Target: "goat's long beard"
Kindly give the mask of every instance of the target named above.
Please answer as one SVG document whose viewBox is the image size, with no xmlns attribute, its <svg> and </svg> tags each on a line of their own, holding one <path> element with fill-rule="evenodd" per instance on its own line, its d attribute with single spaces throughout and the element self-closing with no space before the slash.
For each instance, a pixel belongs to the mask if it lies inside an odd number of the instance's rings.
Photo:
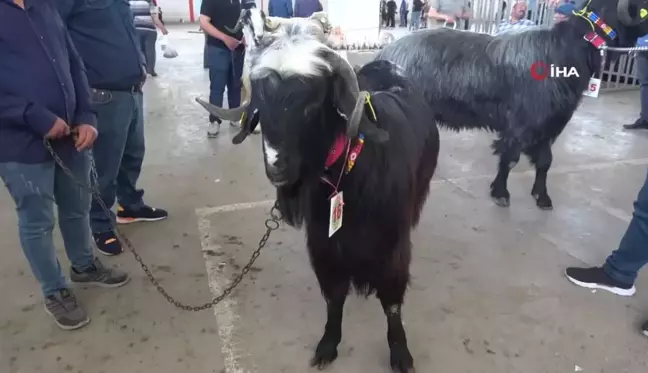
<svg viewBox="0 0 648 373">
<path fill-rule="evenodd" d="M 294 184 L 277 188 L 277 197 L 279 204 L 279 209 L 284 217 L 284 221 L 290 226 L 298 228 L 302 225 L 304 218 L 306 209 L 309 207 L 304 204 L 308 203 L 308 199 L 305 194 L 302 181 L 300 179 Z"/>
</svg>

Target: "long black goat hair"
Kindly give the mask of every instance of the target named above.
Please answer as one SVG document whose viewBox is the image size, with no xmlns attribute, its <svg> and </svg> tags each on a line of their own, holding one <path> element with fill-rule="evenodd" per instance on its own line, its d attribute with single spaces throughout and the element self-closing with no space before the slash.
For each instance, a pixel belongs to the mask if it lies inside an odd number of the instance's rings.
<svg viewBox="0 0 648 373">
<path fill-rule="evenodd" d="M 648 33 L 648 26 L 638 15 L 638 8 L 646 8 L 646 0 L 590 0 L 579 13 L 551 28 L 532 28 L 521 32 L 502 34 L 498 36 L 453 30 L 444 28 L 413 33 L 388 45 L 376 55 L 376 60 L 388 60 L 401 66 L 424 93 L 426 100 L 436 113 L 436 122 L 442 126 L 457 131 L 467 129 L 484 129 L 496 132 L 499 138 L 493 143 L 494 153 L 500 157 L 497 175 L 491 185 L 491 196 L 499 206 L 509 206 L 510 202 L 507 181 L 510 170 L 518 163 L 521 152 L 527 155 L 536 168 L 536 178 L 531 192 L 539 208 L 550 209 L 554 206 L 547 192 L 546 179 L 552 160 L 551 145 L 561 133 L 579 105 L 590 78 L 600 67 L 600 56 L 596 44 L 605 41 L 609 45 L 631 46 L 637 37 Z M 575 68 L 579 76 L 547 77 L 538 81 L 531 75 L 531 67 L 537 63 L 570 70 Z M 590 12 L 612 28 L 615 34 L 607 35 L 604 30 L 587 20 Z M 584 39 L 586 35 L 594 38 L 593 42 Z"/>
<path fill-rule="evenodd" d="M 276 188 L 279 207 L 287 223 L 295 227 L 305 226 L 309 257 L 327 305 L 327 323 L 310 364 L 322 368 L 337 359 L 337 349 L 342 337 L 342 317 L 345 300 L 352 286 L 360 294 L 367 296 L 374 294 L 380 299 L 388 324 L 387 336 L 392 368 L 399 373 L 411 373 L 414 362 L 407 345 L 407 340 L 401 317 L 401 310 L 410 276 L 411 231 L 417 224 L 429 191 L 429 185 L 436 167 L 439 148 L 439 129 L 428 124 L 434 114 L 419 91 L 394 63 L 376 60 L 356 71 L 334 51 L 310 37 L 287 37 L 279 35 L 273 45 L 262 52 L 251 68 L 251 98 L 243 125 L 244 129 L 235 141 L 242 142 L 260 120 L 263 124 L 263 151 L 267 177 Z M 329 231 L 331 199 L 334 192 L 343 192 L 343 225 L 331 236 Z M 215 115 L 229 120 L 244 109 L 224 109 L 202 104 Z M 348 174 L 348 154 L 358 156 Z M 358 147 L 362 148 L 357 154 L 344 150 Z"/>
</svg>

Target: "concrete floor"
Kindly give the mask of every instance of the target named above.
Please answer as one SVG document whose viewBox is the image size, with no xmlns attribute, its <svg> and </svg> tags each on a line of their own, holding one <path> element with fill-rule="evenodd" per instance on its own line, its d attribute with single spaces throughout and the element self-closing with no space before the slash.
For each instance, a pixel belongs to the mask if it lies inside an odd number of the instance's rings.
<svg viewBox="0 0 648 373">
<path fill-rule="evenodd" d="M 519 164 L 510 180 L 512 203 L 509 209 L 496 208 L 487 196 L 496 161 L 489 149 L 491 135 L 484 133 L 442 133 L 440 163 L 420 226 L 414 234 L 413 279 L 404 310 L 404 320 L 418 372 L 468 373 L 501 372 L 540 373 L 583 372 L 636 373 L 648 371 L 648 340 L 638 333 L 638 325 L 648 314 L 648 272 L 638 278 L 639 294 L 629 299 L 575 287 L 566 281 L 562 272 L 567 265 L 600 264 L 616 246 L 631 216 L 632 204 L 648 166 L 648 133 L 625 133 L 620 125 L 634 120 L 639 107 L 637 92 L 604 95 L 597 99 L 587 98 L 554 148 L 555 163 L 548 181 L 555 211 L 538 211 L 529 193 L 534 176 L 525 160 Z M 60 331 L 43 311 L 39 291 L 20 249 L 13 205 L 4 188 L 0 188 L 0 298 L 0 373 L 210 372 L 239 373 L 312 372 L 307 363 L 325 323 L 325 306 L 306 256 L 303 234 L 286 227 L 275 233 L 251 272 L 231 298 L 212 311 L 190 313 L 178 311 L 156 292 L 129 252 L 105 262 L 130 270 L 134 281 L 118 290 L 79 289 L 79 295 L 93 319 L 89 326 L 74 332 Z M 230 142 L 235 130 L 224 126 L 220 139 L 206 139 L 206 114 L 194 103 L 194 97 L 208 94 L 208 75 L 202 68 L 202 35 L 187 32 L 187 27 L 174 29 L 171 37 L 181 56 L 173 60 L 159 58 L 159 77 L 146 83 L 147 158 L 141 181 L 148 203 L 169 209 L 171 215 L 167 221 L 124 228 L 162 285 L 183 301 L 195 304 L 210 300 L 244 264 L 261 236 L 273 192 L 264 175 L 258 134 L 236 148 Z M 377 300 L 350 298 L 346 308 L 340 356 L 329 372 L 360 373 L 388 372 L 386 324 Z M 61 241 L 56 239 L 66 268 Z"/>
</svg>

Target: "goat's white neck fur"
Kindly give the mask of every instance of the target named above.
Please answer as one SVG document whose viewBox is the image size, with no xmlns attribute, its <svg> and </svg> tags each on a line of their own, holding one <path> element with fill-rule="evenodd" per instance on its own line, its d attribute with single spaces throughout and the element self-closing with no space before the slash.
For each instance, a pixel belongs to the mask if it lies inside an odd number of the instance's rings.
<svg viewBox="0 0 648 373">
<path fill-rule="evenodd" d="M 318 51 L 329 48 L 314 38 L 299 36 L 290 37 L 280 38 L 261 53 L 258 59 L 251 68 L 251 75 L 253 79 L 263 77 L 270 70 L 278 72 L 281 76 L 290 76 L 294 75 L 303 76 L 317 76 L 322 74 L 323 70 L 331 72 L 332 68 L 328 61 L 318 55 Z"/>
</svg>

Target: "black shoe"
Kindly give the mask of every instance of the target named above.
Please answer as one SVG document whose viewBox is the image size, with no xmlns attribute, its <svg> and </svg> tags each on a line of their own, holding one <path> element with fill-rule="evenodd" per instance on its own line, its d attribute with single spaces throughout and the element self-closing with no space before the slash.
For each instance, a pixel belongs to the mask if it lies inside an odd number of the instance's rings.
<svg viewBox="0 0 648 373">
<path fill-rule="evenodd" d="M 626 129 L 648 129 L 648 121 L 644 120 L 640 118 L 641 119 L 637 119 L 634 123 L 630 124 L 627 124 L 623 126 Z"/>
<path fill-rule="evenodd" d="M 103 254 L 107 256 L 111 256 L 120 254 L 123 250 L 122 246 L 114 232 L 110 231 L 105 233 L 93 234 L 94 240 L 98 251 Z"/>
<path fill-rule="evenodd" d="M 637 291 L 633 284 L 628 285 L 615 280 L 608 276 L 601 267 L 583 268 L 570 267 L 566 269 L 565 274 L 571 282 L 579 286 L 591 289 L 601 289 L 606 290 L 618 295 L 625 296 L 632 296 Z"/>
<path fill-rule="evenodd" d="M 153 208 L 146 205 L 137 210 L 126 209 L 119 205 L 116 219 L 118 224 L 127 224 L 137 222 L 145 221 L 149 222 L 158 221 L 165 219 L 169 216 L 166 210 Z"/>
<path fill-rule="evenodd" d="M 155 72 L 151 72 L 150 74 L 152 77 L 156 77 L 159 75 Z"/>
<path fill-rule="evenodd" d="M 642 326 L 642 333 L 648 337 L 648 321 L 646 321 Z"/>
</svg>

